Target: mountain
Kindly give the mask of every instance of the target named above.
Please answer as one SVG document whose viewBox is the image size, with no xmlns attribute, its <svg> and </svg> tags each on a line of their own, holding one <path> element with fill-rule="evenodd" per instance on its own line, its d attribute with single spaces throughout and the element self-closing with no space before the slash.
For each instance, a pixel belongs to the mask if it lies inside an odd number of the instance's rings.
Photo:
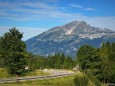
<svg viewBox="0 0 115 86">
<path fill-rule="evenodd" d="M 66 55 L 70 55 L 74 57 L 76 56 L 76 52 L 81 45 L 87 44 L 91 44 L 91 45 L 96 47 L 100 47 L 101 43 L 104 42 L 108 41 L 113 42 L 115 42 L 115 32 L 111 30 L 104 28 L 104 29 L 96 27 L 94 27 L 88 24 L 84 21 L 74 21 L 72 22 L 62 26 L 59 26 L 52 28 L 49 30 L 26 41 L 27 47 L 27 49 L 28 51 L 34 53 L 32 54 L 37 54 L 46 56 L 55 54 L 56 53 L 60 53 L 64 52 Z"/>
</svg>

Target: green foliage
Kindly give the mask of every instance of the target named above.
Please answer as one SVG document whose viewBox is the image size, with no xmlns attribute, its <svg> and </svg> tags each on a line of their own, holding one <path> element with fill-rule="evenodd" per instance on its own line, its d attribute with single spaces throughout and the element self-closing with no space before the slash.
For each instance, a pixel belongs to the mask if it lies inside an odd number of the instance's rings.
<svg viewBox="0 0 115 86">
<path fill-rule="evenodd" d="M 74 81 L 75 86 L 88 86 L 88 81 L 89 83 L 88 77 L 83 73 L 79 73 L 75 76 Z"/>
<path fill-rule="evenodd" d="M 83 70 L 88 69 L 90 65 L 90 59 L 93 53 L 94 49 L 92 46 L 88 45 L 85 45 L 81 47 L 80 48 L 77 53 L 77 55 L 78 61 L 80 65 Z"/>
<path fill-rule="evenodd" d="M 103 83 L 114 82 L 115 80 L 114 78 L 115 74 L 115 69 L 114 65 L 115 65 L 114 57 L 115 57 L 114 49 L 115 47 L 113 42 L 112 45 L 108 42 L 107 43 L 103 43 L 101 49 L 100 47 L 99 55 L 101 59 L 101 63 L 100 68 L 101 66 L 100 71 L 99 78 Z"/>
<path fill-rule="evenodd" d="M 98 78 L 101 82 L 106 83 L 115 83 L 115 43 L 110 44 L 108 41 L 107 43 L 103 43 L 101 47 L 99 49 L 93 48 L 93 47 L 89 45 L 85 45 L 81 46 L 77 53 L 77 62 L 80 66 L 82 70 L 83 71 L 87 74 L 89 69 L 94 77 L 95 75 L 97 79 Z M 95 79 L 94 81 L 96 81 Z"/>
<path fill-rule="evenodd" d="M 74 79 L 74 82 L 75 86 L 101 86 L 101 84 L 99 80 L 88 70 L 87 74 L 85 74 L 81 72 L 76 75 Z"/>
<path fill-rule="evenodd" d="M 17 75 L 23 75 L 25 73 L 26 59 L 24 55 L 26 51 L 26 47 L 25 43 L 21 40 L 23 36 L 24 35 L 17 30 L 18 29 L 13 28 L 8 31 L 10 32 L 5 33 L 4 36 L 0 37 L 0 46 L 1 44 L 0 49 L 1 49 L 0 52 L 1 57 L 0 55 L 0 57 L 4 63 L 5 66 L 10 74 Z"/>
<path fill-rule="evenodd" d="M 10 76 L 5 68 L 0 68 L 0 78 L 5 78 L 10 77 Z"/>
<path fill-rule="evenodd" d="M 81 67 L 81 69 L 85 72 L 87 72 L 87 69 L 91 69 L 95 71 L 93 71 L 95 75 L 97 71 L 98 73 L 97 67 L 98 67 L 100 63 L 100 59 L 98 55 L 97 54 L 97 50 L 91 46 L 89 45 L 84 45 L 82 46 L 81 46 L 77 53 L 77 57 L 78 63 Z"/>
<path fill-rule="evenodd" d="M 13 53 L 12 56 L 9 57 L 11 57 L 8 62 L 10 62 L 6 64 L 8 65 L 6 67 L 8 71 L 8 73 L 13 74 L 20 75 L 24 75 L 26 72 L 25 68 L 26 64 L 27 63 L 23 54 L 19 53 Z M 15 55 L 15 56 L 14 57 L 14 55 Z"/>
<path fill-rule="evenodd" d="M 46 58 L 45 58 L 41 56 L 33 55 L 30 53 L 28 53 L 27 58 L 28 56 L 28 61 L 27 59 L 28 63 L 27 61 L 29 67 L 31 71 L 33 71 L 37 69 L 40 69 L 45 68 L 46 64 Z"/>
<path fill-rule="evenodd" d="M 67 58 L 66 57 L 63 64 L 63 68 L 68 69 L 72 69 L 74 67 L 75 63 L 69 55 Z"/>
<path fill-rule="evenodd" d="M 59 53 L 52 56 L 48 56 L 47 58 L 45 57 L 40 56 L 36 55 L 32 55 L 31 53 L 28 53 L 27 58 L 28 56 L 28 64 L 31 70 L 39 69 L 48 68 L 63 69 L 72 69 L 74 67 L 75 63 L 75 61 L 71 58 L 73 57 L 67 56 L 67 57 L 63 54 L 65 53 L 59 54 Z"/>
<path fill-rule="evenodd" d="M 111 45 L 111 49 L 109 53 L 108 59 L 109 63 L 108 61 L 109 65 L 108 66 L 109 68 L 109 72 L 108 70 L 109 74 L 109 81 L 113 83 L 115 83 L 115 43 L 112 43 Z"/>
<path fill-rule="evenodd" d="M 93 75 L 91 70 L 88 70 L 86 76 L 87 74 L 87 76 L 89 80 L 89 86 L 101 86 L 101 83 L 97 77 Z"/>
<path fill-rule="evenodd" d="M 66 57 L 63 53 L 61 54 L 57 53 L 59 54 L 55 54 L 54 56 L 50 56 L 46 59 L 47 61 L 47 66 L 50 68 L 62 69 L 66 68 L 64 69 L 72 69 L 74 67 L 75 63 L 73 59 L 71 58 L 73 57 L 68 56 Z"/>
<path fill-rule="evenodd" d="M 115 43 L 112 43 L 111 46 L 111 50 L 108 52 L 110 52 L 109 55 L 109 60 L 113 62 L 115 62 Z"/>
</svg>

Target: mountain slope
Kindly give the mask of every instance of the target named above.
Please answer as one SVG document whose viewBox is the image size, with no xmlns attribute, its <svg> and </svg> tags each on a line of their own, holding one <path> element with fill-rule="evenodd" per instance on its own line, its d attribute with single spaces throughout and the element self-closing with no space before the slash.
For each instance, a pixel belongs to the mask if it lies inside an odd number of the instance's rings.
<svg viewBox="0 0 115 86">
<path fill-rule="evenodd" d="M 82 45 L 86 44 L 90 44 L 96 47 L 99 47 L 101 43 L 106 41 L 115 42 L 115 32 L 111 30 L 107 29 L 103 29 L 95 27 L 90 26 L 90 25 L 83 21 L 74 21 L 72 22 L 62 26 L 55 27 L 45 32 L 30 39 L 26 41 L 27 46 L 27 50 L 32 53 L 46 56 L 54 54 L 60 52 L 60 53 L 64 52 L 67 55 L 71 55 L 75 57 L 77 49 Z"/>
</svg>

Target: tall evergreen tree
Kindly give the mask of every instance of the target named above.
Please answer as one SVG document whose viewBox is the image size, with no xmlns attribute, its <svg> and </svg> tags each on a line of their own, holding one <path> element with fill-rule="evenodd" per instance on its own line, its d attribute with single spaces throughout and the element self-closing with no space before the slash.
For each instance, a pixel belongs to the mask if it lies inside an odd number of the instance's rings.
<svg viewBox="0 0 115 86">
<path fill-rule="evenodd" d="M 79 64 L 83 70 L 88 69 L 90 67 L 91 63 L 91 57 L 93 56 L 94 52 L 93 53 L 94 49 L 92 46 L 88 45 L 84 45 L 82 46 L 81 46 L 77 53 L 77 56 Z"/>
<path fill-rule="evenodd" d="M 25 71 L 26 61 L 26 59 L 24 55 L 26 51 L 26 47 L 25 43 L 21 40 L 23 36 L 23 33 L 19 32 L 16 28 L 13 28 L 8 31 L 10 32 L 5 33 L 4 36 L 0 37 L 1 53 L 1 57 L 3 58 L 5 65 L 7 69 L 10 74 L 23 75 Z"/>
<path fill-rule="evenodd" d="M 99 76 L 101 77 L 99 77 L 102 82 L 107 83 L 108 82 L 110 78 L 109 78 L 111 73 L 110 72 L 111 69 L 109 65 L 110 65 L 109 55 L 110 55 L 111 50 L 111 46 L 109 42 L 105 43 L 103 43 L 101 49 L 100 47 L 99 56 L 101 60 L 101 66 L 100 71 L 100 75 Z"/>
<path fill-rule="evenodd" d="M 115 43 L 112 43 L 111 46 L 111 51 L 109 53 L 109 82 L 115 83 Z"/>
</svg>

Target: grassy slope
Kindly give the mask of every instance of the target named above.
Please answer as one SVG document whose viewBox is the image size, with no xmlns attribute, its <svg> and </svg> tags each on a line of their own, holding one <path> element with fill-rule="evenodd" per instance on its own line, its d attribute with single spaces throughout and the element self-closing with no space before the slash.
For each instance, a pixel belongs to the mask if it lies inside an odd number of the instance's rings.
<svg viewBox="0 0 115 86">
<path fill-rule="evenodd" d="M 58 78 L 50 79 L 41 80 L 31 81 L 19 82 L 18 84 L 16 83 L 10 83 L 0 84 L 0 86 L 45 86 L 43 85 L 48 86 L 74 86 L 73 80 L 75 75 L 71 75 L 71 76 L 62 77 Z M 0 72 L 0 75 L 2 77 L 8 77 L 7 72 L 6 73 L 4 69 L 2 69 L 0 69 L 0 71 L 3 70 L 2 71 L 2 73 Z M 33 75 L 37 75 L 35 74 L 40 75 L 44 73 L 40 72 L 38 71 L 40 70 L 36 70 L 36 71 L 26 75 L 31 75 L 29 76 Z M 104 86 L 108 86 L 106 85 L 101 85 Z M 3 75 L 7 74 L 6 75 L 6 76 Z"/>
<path fill-rule="evenodd" d="M 35 70 L 35 71 L 27 73 L 25 76 L 25 77 L 28 76 L 37 76 L 35 75 L 39 76 L 42 76 L 49 75 L 49 73 L 38 70 Z M 0 68 L 0 79 L 3 78 L 15 77 L 16 76 L 12 76 L 8 74 L 5 68 Z M 24 77 L 24 76 L 23 75 L 23 77 Z"/>
<path fill-rule="evenodd" d="M 52 86 L 50 85 L 57 86 L 73 86 L 73 81 L 74 75 L 70 76 L 61 78 L 50 79 L 40 80 L 33 81 L 19 82 L 19 84 L 15 83 L 12 83 L 0 84 L 0 86 L 39 86 L 44 85 L 48 85 Z M 36 76 L 43 75 L 50 75 L 47 73 L 45 73 L 38 70 L 35 71 L 30 73 L 25 76 L 25 77 L 27 76 L 31 76 L 38 75 Z M 5 69 L 1 68 L 0 69 L 0 78 L 4 78 L 11 77 L 10 74 L 9 76 Z"/>
</svg>

